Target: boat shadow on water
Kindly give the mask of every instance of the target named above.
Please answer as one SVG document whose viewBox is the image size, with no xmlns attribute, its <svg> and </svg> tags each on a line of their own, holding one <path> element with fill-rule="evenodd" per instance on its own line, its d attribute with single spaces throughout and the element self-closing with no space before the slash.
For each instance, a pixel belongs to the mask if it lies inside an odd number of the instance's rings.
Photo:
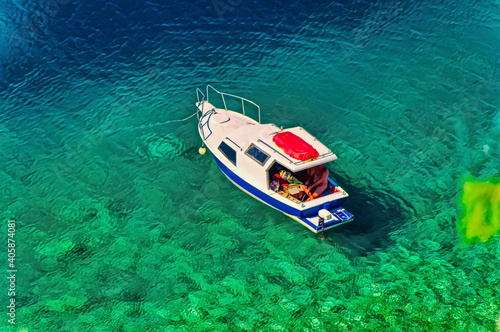
<svg viewBox="0 0 500 332">
<path fill-rule="evenodd" d="M 406 200 L 396 193 L 386 190 L 380 190 L 376 188 L 362 188 L 352 185 L 355 181 L 347 179 L 331 171 L 332 178 L 338 181 L 349 194 L 349 198 L 343 204 L 345 208 L 355 215 L 354 221 L 340 226 L 325 233 L 325 241 L 339 245 L 350 251 L 352 257 L 366 256 L 373 252 L 387 248 L 391 243 L 391 232 L 395 231 L 416 212 L 414 207 Z M 318 234 L 320 239 L 322 234 Z"/>
</svg>

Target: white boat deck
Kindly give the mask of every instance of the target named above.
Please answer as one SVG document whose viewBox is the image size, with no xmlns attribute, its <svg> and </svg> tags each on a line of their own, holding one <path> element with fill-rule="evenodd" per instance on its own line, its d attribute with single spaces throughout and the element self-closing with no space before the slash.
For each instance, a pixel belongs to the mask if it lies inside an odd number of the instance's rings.
<svg viewBox="0 0 500 332">
<path fill-rule="evenodd" d="M 210 122 L 210 127 L 212 134 L 208 139 L 214 141 L 219 141 L 229 139 L 231 143 L 235 144 L 244 152 L 252 143 L 275 158 L 277 162 L 285 166 L 292 172 L 296 172 L 329 162 L 337 159 L 337 156 L 329 149 L 303 128 L 299 127 L 288 128 L 283 130 L 297 135 L 316 149 L 320 156 L 314 160 L 302 161 L 290 157 L 273 142 L 273 136 L 282 130 L 274 124 L 260 124 L 256 121 L 247 117 L 242 114 L 228 110 L 216 108 L 209 103 L 205 102 L 204 106 L 205 110 L 210 110 L 215 109 L 215 114 L 211 115 Z M 205 134 L 208 136 L 209 132 Z"/>
</svg>

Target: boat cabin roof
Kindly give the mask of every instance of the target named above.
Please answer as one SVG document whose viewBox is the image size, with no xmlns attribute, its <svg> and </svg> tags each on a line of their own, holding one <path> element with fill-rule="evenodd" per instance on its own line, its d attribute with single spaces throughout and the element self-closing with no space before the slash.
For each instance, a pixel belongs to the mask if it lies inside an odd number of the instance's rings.
<svg viewBox="0 0 500 332">
<path fill-rule="evenodd" d="M 277 162 L 286 167 L 292 172 L 296 172 L 329 162 L 337 159 L 337 156 L 329 149 L 303 128 L 299 127 L 288 128 L 282 130 L 274 124 L 263 124 L 247 122 L 227 133 L 227 139 L 229 139 L 245 151 L 253 144 L 261 150 L 269 155 Z M 273 142 L 273 135 L 283 131 L 290 132 L 301 138 L 319 152 L 318 157 L 308 160 L 303 161 L 292 157 L 288 155 Z"/>
</svg>

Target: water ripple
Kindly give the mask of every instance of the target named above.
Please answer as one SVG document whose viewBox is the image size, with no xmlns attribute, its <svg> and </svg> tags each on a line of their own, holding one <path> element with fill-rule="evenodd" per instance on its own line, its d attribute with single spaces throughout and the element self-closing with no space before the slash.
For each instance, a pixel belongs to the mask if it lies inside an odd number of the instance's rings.
<svg viewBox="0 0 500 332">
<path fill-rule="evenodd" d="M 152 3 L 142 1 L 108 2 L 53 0 L 38 3 L 21 1 L 2 7 L 0 18 L 0 153 L 4 161 L 0 170 L 0 200 L 4 219 L 16 218 L 20 226 L 17 234 L 24 272 L 19 274 L 19 322 L 31 330 L 93 330 L 100 328 L 131 330 L 258 330 L 262 325 L 270 329 L 365 330 L 411 329 L 414 323 L 430 330 L 493 330 L 500 308 L 497 298 L 498 240 L 465 248 L 456 232 L 461 180 L 465 174 L 487 178 L 499 176 L 500 145 L 499 8 L 490 2 L 368 1 L 302 3 L 229 1 Z M 195 88 L 209 83 L 226 92 L 248 97 L 261 106 L 263 121 L 286 127 L 302 125 L 340 156 L 330 167 L 331 173 L 350 195 L 345 207 L 356 215 L 356 221 L 327 234 L 324 242 L 284 215 L 247 196 L 228 181 L 210 157 L 197 154 L 200 142 L 194 117 Z"/>
</svg>

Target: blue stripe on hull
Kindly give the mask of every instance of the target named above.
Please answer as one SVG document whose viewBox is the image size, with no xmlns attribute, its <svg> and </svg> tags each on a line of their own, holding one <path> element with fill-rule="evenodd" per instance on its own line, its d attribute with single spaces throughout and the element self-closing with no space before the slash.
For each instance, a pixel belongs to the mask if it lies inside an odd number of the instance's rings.
<svg viewBox="0 0 500 332">
<path fill-rule="evenodd" d="M 302 211 L 300 215 L 301 218 L 305 218 L 317 216 L 320 209 L 326 209 L 331 211 L 331 210 L 339 208 L 345 199 L 346 198 L 341 198 L 333 201 L 327 202 L 323 205 L 313 207 Z"/>
<path fill-rule="evenodd" d="M 225 175 L 242 188 L 252 195 L 261 200 L 265 202 L 275 208 L 285 213 L 297 216 L 299 216 L 301 211 L 299 209 L 295 209 L 281 202 L 270 196 L 246 182 L 234 173 L 212 154 L 215 160 L 219 167 Z"/>
<path fill-rule="evenodd" d="M 343 198 L 328 202 L 323 205 L 313 207 L 303 211 L 294 208 L 272 197 L 251 185 L 235 174 L 216 157 L 212 154 L 213 157 L 219 167 L 226 176 L 239 186 L 255 197 L 263 201 L 273 207 L 283 212 L 297 217 L 304 221 L 305 223 L 310 224 L 308 220 L 307 222 L 304 218 L 317 216 L 319 210 L 324 208 L 331 210 L 339 208 L 345 199 Z M 312 223 L 311 226 L 316 228 Z"/>
</svg>

